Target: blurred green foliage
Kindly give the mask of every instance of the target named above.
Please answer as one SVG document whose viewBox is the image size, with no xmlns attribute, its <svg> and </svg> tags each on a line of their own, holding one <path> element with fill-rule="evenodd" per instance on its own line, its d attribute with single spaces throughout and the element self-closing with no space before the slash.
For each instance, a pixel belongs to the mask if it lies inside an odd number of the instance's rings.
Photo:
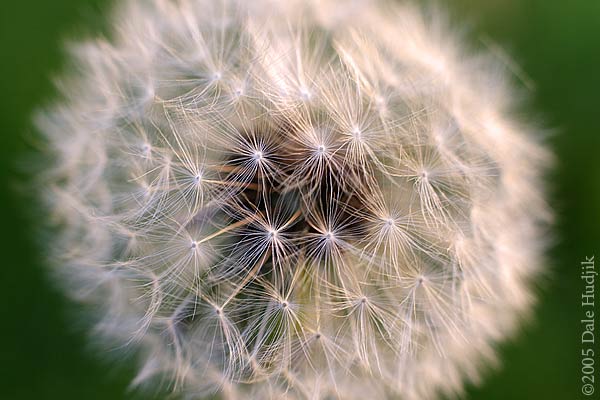
<svg viewBox="0 0 600 400">
<path fill-rule="evenodd" d="M 447 3 L 455 23 L 465 23 L 475 44 L 480 38 L 497 43 L 508 51 L 535 85 L 530 91 L 531 100 L 522 115 L 536 116 L 555 132 L 549 140 L 557 156 L 556 169 L 548 178 L 551 193 L 550 200 L 557 214 L 556 228 L 551 238 L 555 244 L 549 255 L 550 276 L 540 284 L 540 301 L 533 321 L 527 325 L 518 338 L 502 346 L 502 368 L 488 372 L 483 386 L 470 388 L 467 398 L 491 400 L 571 399 L 584 398 L 580 393 L 581 284 L 578 261 L 600 249 L 600 1 L 594 0 L 454 0 Z M 101 31 L 110 0 L 23 0 L 1 2 L 0 14 L 0 313 L 2 324 L 0 331 L 0 398 L 11 400 L 40 399 L 109 399 L 144 398 L 143 394 L 127 393 L 127 386 L 133 375 L 132 366 L 107 361 L 89 346 L 81 326 L 73 326 L 72 307 L 50 281 L 44 263 L 43 245 L 36 240 L 32 204 L 22 192 L 20 184 L 27 177 L 19 173 L 18 160 L 25 164 L 34 139 L 30 113 L 56 95 L 50 79 L 65 65 L 64 39 L 77 39 Z"/>
</svg>

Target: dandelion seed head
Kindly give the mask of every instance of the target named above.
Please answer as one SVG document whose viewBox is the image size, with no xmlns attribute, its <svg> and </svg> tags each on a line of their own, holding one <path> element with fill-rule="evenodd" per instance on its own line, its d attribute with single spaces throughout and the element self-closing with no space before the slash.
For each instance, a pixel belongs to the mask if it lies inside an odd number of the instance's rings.
<svg viewBox="0 0 600 400">
<path fill-rule="evenodd" d="M 136 348 L 141 367 L 133 385 L 162 385 L 186 398 L 261 399 L 380 399 L 431 400 L 462 392 L 465 381 L 478 381 L 481 369 L 493 359 L 495 345 L 512 334 L 535 300 L 533 286 L 542 272 L 543 232 L 551 219 L 539 178 L 551 159 L 530 125 L 511 114 L 520 105 L 492 55 L 472 54 L 437 10 L 365 0 L 326 1 L 220 0 L 126 0 L 114 14 L 113 38 L 91 41 L 72 47 L 75 67 L 60 86 L 64 99 L 37 118 L 54 164 L 40 174 L 39 185 L 59 234 L 52 240 L 56 277 L 76 300 L 93 307 L 98 322 L 93 334 L 109 348 Z"/>
</svg>

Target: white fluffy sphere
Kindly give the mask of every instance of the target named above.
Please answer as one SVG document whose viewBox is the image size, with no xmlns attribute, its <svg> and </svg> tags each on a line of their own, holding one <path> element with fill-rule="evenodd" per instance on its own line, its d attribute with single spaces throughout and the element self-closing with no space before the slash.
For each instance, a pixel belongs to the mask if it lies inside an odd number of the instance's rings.
<svg viewBox="0 0 600 400">
<path fill-rule="evenodd" d="M 64 100 L 38 118 L 55 164 L 42 174 L 47 202 L 59 233 L 54 240 L 56 275 L 70 294 L 99 316 L 94 334 L 109 348 L 137 348 L 141 366 L 135 384 L 166 382 L 169 388 L 195 400 L 216 393 L 224 399 L 431 399 L 460 391 L 464 380 L 477 380 L 481 366 L 493 360 L 494 344 L 508 335 L 533 302 L 532 284 L 539 275 L 543 228 L 549 217 L 540 188 L 540 174 L 549 157 L 531 135 L 532 129 L 514 118 L 515 98 L 497 61 L 486 55 L 471 56 L 435 13 L 365 1 L 128 0 L 116 13 L 112 40 L 88 41 L 73 47 L 74 66 L 61 86 Z"/>
</svg>

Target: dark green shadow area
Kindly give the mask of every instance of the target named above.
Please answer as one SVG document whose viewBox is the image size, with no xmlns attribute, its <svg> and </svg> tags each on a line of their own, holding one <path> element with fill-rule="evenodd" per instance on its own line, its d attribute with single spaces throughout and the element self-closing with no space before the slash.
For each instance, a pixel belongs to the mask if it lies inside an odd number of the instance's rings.
<svg viewBox="0 0 600 400">
<path fill-rule="evenodd" d="M 555 131 L 549 141 L 557 159 L 555 170 L 549 176 L 550 202 L 556 213 L 557 220 L 553 240 L 555 244 L 548 257 L 550 276 L 540 284 L 541 292 L 540 301 L 532 321 L 517 339 L 502 346 L 502 369 L 489 375 L 482 387 L 470 389 L 468 398 L 489 400 L 572 399 L 585 399 L 581 392 L 581 337 L 583 312 L 581 306 L 581 294 L 583 287 L 580 277 L 580 261 L 600 250 L 600 122 L 598 113 L 600 84 L 600 2 L 579 0 L 569 2 L 550 0 L 497 0 L 474 6 L 472 1 L 463 0 L 456 2 L 457 15 L 466 15 L 470 21 L 480 21 L 475 30 L 498 43 L 508 51 L 535 85 L 530 95 L 532 99 L 526 112 L 539 118 L 545 125 Z"/>
<path fill-rule="evenodd" d="M 553 246 L 549 259 L 551 273 L 540 285 L 540 301 L 533 318 L 517 339 L 502 345 L 502 368 L 487 373 L 484 386 L 469 388 L 467 399 L 479 400 L 585 399 L 580 392 L 581 282 L 579 278 L 579 260 L 600 250 L 600 0 L 490 0 L 486 1 L 452 0 L 449 6 L 458 22 L 464 20 L 471 26 L 474 43 L 480 38 L 497 43 L 511 54 L 535 85 L 530 94 L 532 100 L 522 114 L 536 116 L 556 133 L 549 140 L 557 157 L 557 167 L 549 177 L 552 205 L 558 214 Z M 73 326 L 73 307 L 49 281 L 40 245 L 35 241 L 35 213 L 29 200 L 18 191 L 19 184 L 27 177 L 18 172 L 17 160 L 24 160 L 32 142 L 31 112 L 55 96 L 50 79 L 64 64 L 63 40 L 80 38 L 101 30 L 109 0 L 24 0 L 3 2 L 0 6 L 0 227 L 0 344 L 0 398 L 9 400 L 114 399 L 146 398 L 126 391 L 133 374 L 131 362 L 120 363 L 107 361 L 112 358 L 91 348 L 81 326 Z"/>
<path fill-rule="evenodd" d="M 64 61 L 63 42 L 65 38 L 77 38 L 83 35 L 82 26 L 89 31 L 98 30 L 101 23 L 99 10 L 107 5 L 106 1 L 30 1 L 4 1 L 0 7 L 0 47 L 2 54 L 0 64 L 0 207 L 2 211 L 0 237 L 0 308 L 2 324 L 0 338 L 3 348 L 0 352 L 0 398 L 9 400 L 42 399 L 104 400 L 132 398 L 126 391 L 133 372 L 126 366 L 100 361 L 106 355 L 96 356 L 81 328 L 69 323 L 74 309 L 51 283 L 43 259 L 43 253 L 34 239 L 35 211 L 27 198 L 20 194 L 23 190 L 22 183 L 27 177 L 19 173 L 18 161 L 26 164 L 25 153 L 31 150 L 33 131 L 30 120 L 32 111 L 52 98 L 54 91 L 50 78 L 59 72 Z"/>
</svg>

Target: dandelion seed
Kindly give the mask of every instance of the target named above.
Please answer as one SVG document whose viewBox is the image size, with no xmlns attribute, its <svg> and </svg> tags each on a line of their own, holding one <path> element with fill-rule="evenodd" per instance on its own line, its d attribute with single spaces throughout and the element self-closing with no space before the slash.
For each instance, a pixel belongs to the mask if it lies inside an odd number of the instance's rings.
<svg viewBox="0 0 600 400">
<path fill-rule="evenodd" d="M 312 96 L 312 94 L 310 90 L 306 88 L 301 88 L 300 91 L 300 95 L 303 100 L 307 101 L 311 100 Z"/>
<path fill-rule="evenodd" d="M 264 156 L 262 151 L 255 151 L 253 155 L 253 159 L 258 162 L 260 162 L 262 161 Z"/>
</svg>

